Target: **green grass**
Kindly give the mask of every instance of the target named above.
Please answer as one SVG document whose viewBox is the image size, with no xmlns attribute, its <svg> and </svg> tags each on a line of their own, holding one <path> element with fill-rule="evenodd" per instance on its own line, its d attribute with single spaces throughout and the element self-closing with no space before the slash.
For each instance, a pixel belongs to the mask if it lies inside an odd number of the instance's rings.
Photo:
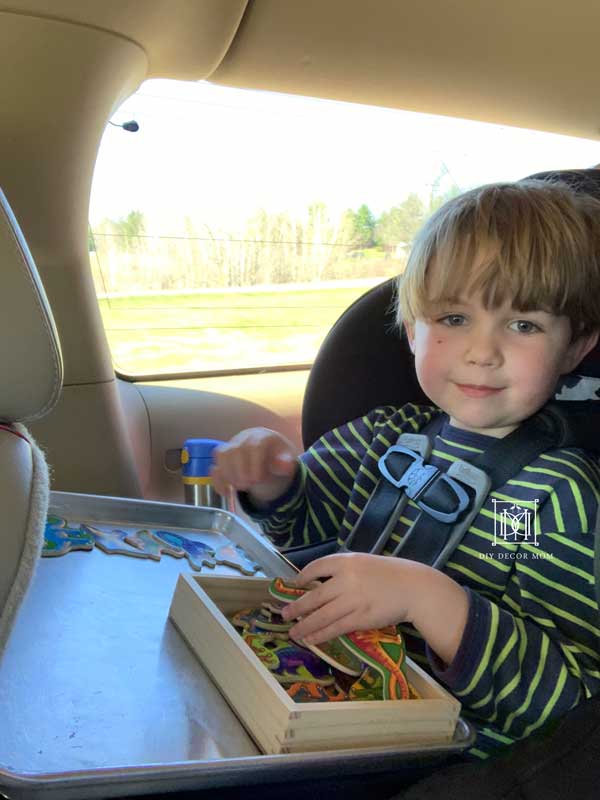
<svg viewBox="0 0 600 800">
<path fill-rule="evenodd" d="M 311 362 L 327 332 L 345 309 L 369 287 L 341 287 L 291 290 L 286 291 L 197 293 L 190 294 L 136 295 L 98 300 L 116 369 L 130 375 L 181 371 L 191 372 L 248 367 L 272 366 Z"/>
</svg>

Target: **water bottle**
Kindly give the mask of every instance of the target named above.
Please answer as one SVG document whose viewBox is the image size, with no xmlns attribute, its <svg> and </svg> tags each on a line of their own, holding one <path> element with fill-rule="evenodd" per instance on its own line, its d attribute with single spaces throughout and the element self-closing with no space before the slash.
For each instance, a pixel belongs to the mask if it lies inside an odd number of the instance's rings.
<svg viewBox="0 0 600 800">
<path fill-rule="evenodd" d="M 214 489 L 210 475 L 214 449 L 224 442 L 213 439 L 190 438 L 185 441 L 181 454 L 182 476 L 184 487 L 185 504 L 221 508 L 227 508 L 227 501 L 225 497 L 221 497 Z"/>
</svg>

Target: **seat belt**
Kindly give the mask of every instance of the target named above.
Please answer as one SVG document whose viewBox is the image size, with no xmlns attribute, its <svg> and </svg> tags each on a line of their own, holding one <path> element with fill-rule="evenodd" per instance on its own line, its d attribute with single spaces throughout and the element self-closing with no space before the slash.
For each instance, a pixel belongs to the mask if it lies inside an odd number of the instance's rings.
<svg viewBox="0 0 600 800">
<path fill-rule="evenodd" d="M 440 413 L 422 430 L 428 434 L 402 434 L 399 439 L 379 460 L 380 479 L 356 524 L 344 543 L 343 550 L 377 553 L 382 552 L 409 497 L 420 507 L 421 511 L 392 554 L 429 564 L 439 569 L 443 567 L 464 536 L 489 493 L 503 485 L 543 452 L 558 447 L 578 446 L 598 450 L 600 446 L 600 435 L 594 443 L 589 423 L 590 415 L 598 416 L 600 405 L 597 401 L 562 401 L 550 402 L 506 437 L 497 440 L 472 462 L 455 461 L 446 474 L 423 461 L 429 457 L 432 445 L 447 415 Z M 468 496 L 469 502 L 465 506 L 464 493 Z M 410 440 L 414 446 L 410 453 Z"/>
</svg>

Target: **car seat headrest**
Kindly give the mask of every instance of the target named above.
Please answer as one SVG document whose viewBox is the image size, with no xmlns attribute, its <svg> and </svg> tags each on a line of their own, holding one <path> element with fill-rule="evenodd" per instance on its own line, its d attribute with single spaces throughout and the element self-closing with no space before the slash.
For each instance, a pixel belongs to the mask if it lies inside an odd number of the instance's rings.
<svg viewBox="0 0 600 800">
<path fill-rule="evenodd" d="M 31 254 L 4 194 L 0 190 L 0 272 L 2 279 L 0 294 L 0 422 L 25 422 L 40 418 L 50 411 L 58 400 L 62 386 L 63 372 L 62 359 L 57 332 L 47 299 Z"/>
</svg>

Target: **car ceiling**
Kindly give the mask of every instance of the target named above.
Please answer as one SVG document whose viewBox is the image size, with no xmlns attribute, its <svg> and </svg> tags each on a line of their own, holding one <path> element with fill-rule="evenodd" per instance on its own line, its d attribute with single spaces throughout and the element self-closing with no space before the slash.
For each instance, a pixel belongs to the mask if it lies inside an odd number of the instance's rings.
<svg viewBox="0 0 600 800">
<path fill-rule="evenodd" d="M 600 122 L 600 100 L 596 71 L 597 33 L 600 28 L 600 4 L 595 0 L 436 0 L 430 4 L 409 0 L 127 0 L 0 0 L 0 185 L 11 205 L 35 260 L 57 324 L 65 368 L 62 396 L 53 413 L 33 426 L 33 435 L 45 448 L 55 476 L 55 485 L 75 491 L 138 496 L 143 481 L 133 459 L 147 466 L 146 450 L 152 437 L 155 472 L 160 472 L 164 447 L 171 447 L 172 409 L 189 403 L 213 421 L 210 392 L 182 394 L 168 388 L 159 418 L 166 420 L 163 440 L 150 423 L 137 387 L 117 381 L 89 267 L 88 212 L 95 160 L 107 122 L 118 107 L 146 78 L 205 79 L 224 85 L 264 89 L 423 111 L 598 138 Z M 271 399 L 262 377 L 256 396 Z M 126 176 L 114 176 L 115 193 Z M 92 457 L 82 459 L 81 444 Z M 377 146 L 376 130 L 368 146 Z"/>
<path fill-rule="evenodd" d="M 223 85 L 280 91 L 450 115 L 593 138 L 600 134 L 600 85 L 597 80 L 597 33 L 600 28 L 600 4 L 595 0 L 506 0 L 437 0 L 431 4 L 408 0 L 113 0 L 0 0 L 0 10 L 64 21 L 111 32 L 138 44 L 148 57 L 148 78 L 207 79 Z"/>
</svg>

